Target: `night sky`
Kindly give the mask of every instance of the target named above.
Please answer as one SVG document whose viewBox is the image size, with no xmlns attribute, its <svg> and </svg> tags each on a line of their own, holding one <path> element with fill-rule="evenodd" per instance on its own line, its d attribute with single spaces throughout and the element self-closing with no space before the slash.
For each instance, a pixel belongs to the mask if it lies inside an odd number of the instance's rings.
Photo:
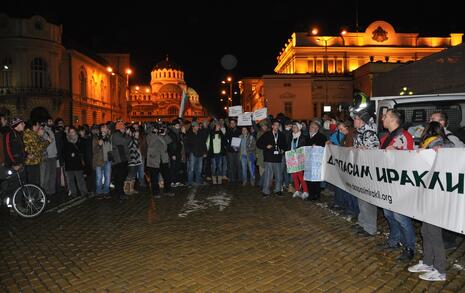
<svg viewBox="0 0 465 293">
<path fill-rule="evenodd" d="M 293 31 L 307 31 L 314 26 L 319 26 L 321 34 L 334 35 L 344 28 L 355 32 L 356 7 L 358 7 L 359 31 L 363 30 L 374 20 L 385 20 L 391 23 L 398 32 L 417 32 L 425 36 L 446 36 L 451 32 L 465 32 L 465 23 L 459 1 L 442 1 L 434 6 L 423 1 L 357 1 L 321 1 L 220 1 L 191 1 L 185 2 L 168 0 L 163 4 L 157 0 L 148 5 L 145 1 L 124 1 L 122 5 L 115 2 L 89 1 L 55 2 L 42 0 L 30 2 L 21 0 L 11 0 L 1 5 L 0 10 L 11 16 L 28 17 L 34 14 L 38 14 L 55 23 L 63 24 L 65 38 L 70 39 L 84 47 L 97 52 L 129 52 L 135 73 L 130 84 L 149 83 L 151 68 L 169 53 L 170 59 L 184 68 L 186 82 L 200 94 L 202 104 L 214 112 L 220 108 L 219 101 L 222 80 L 230 73 L 237 82 L 240 78 L 273 73 L 277 55 Z M 231 71 L 225 70 L 221 64 L 221 58 L 227 54 L 235 55 L 238 61 L 237 66 Z"/>
</svg>

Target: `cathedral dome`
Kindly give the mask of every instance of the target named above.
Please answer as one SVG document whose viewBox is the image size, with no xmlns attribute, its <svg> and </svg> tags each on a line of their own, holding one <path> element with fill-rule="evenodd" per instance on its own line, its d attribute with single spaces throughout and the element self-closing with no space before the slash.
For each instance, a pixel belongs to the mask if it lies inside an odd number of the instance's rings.
<svg viewBox="0 0 465 293">
<path fill-rule="evenodd" d="M 168 57 L 167 56 L 166 60 L 161 61 L 157 63 L 154 67 L 152 71 L 158 70 L 162 70 L 164 69 L 168 70 L 172 69 L 173 70 L 177 70 L 182 71 L 182 69 L 180 66 L 173 62 L 168 59 Z"/>
</svg>

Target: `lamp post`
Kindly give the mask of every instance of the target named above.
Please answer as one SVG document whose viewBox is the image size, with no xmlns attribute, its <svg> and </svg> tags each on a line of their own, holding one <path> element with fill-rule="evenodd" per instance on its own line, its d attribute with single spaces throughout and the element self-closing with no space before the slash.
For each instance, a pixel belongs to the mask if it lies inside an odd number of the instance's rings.
<svg viewBox="0 0 465 293">
<path fill-rule="evenodd" d="M 229 107 L 232 106 L 232 98 L 233 98 L 232 94 L 232 90 L 233 82 L 231 77 L 227 77 L 226 81 L 223 80 L 222 83 L 224 84 L 228 83 L 229 85 L 229 95 L 227 104 Z M 223 94 L 225 94 L 225 91 L 222 91 Z"/>
<path fill-rule="evenodd" d="M 324 42 L 324 47 L 323 66 L 325 82 L 325 105 L 328 106 L 328 58 L 327 51 L 328 41 L 329 41 L 336 37 L 337 36 L 332 36 L 334 37 L 321 37 L 317 38 L 318 43 L 319 42 Z M 347 32 L 346 30 L 342 30 L 340 33 L 339 37 L 341 37 L 344 47 L 345 45 L 345 41 L 343 37 Z M 318 29 L 314 29 L 313 28 L 312 33 L 314 35 L 318 33 Z M 335 71 L 336 64 L 334 64 L 334 69 Z"/>
</svg>

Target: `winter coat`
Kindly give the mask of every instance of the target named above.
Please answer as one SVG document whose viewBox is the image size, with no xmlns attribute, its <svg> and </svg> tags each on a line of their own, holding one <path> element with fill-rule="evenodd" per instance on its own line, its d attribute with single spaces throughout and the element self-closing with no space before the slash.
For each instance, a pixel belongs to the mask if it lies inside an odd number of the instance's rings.
<svg viewBox="0 0 465 293">
<path fill-rule="evenodd" d="M 293 138 L 291 134 L 291 138 L 289 142 L 288 150 L 291 150 L 299 148 L 305 146 L 307 143 L 307 139 L 302 132 L 298 138 Z M 293 149 L 293 144 L 296 143 L 295 147 Z"/>
<path fill-rule="evenodd" d="M 389 146 L 394 146 L 395 149 L 400 150 L 413 150 L 414 148 L 414 143 L 412 135 L 407 131 L 400 127 L 398 128 L 392 132 L 387 134 L 380 139 L 380 147 L 381 149 L 385 149 Z"/>
<path fill-rule="evenodd" d="M 171 138 L 167 135 L 162 136 L 152 132 L 146 136 L 147 148 L 147 167 L 154 168 L 160 168 L 161 163 L 166 164 L 164 163 L 169 163 L 168 149 L 168 145 L 172 142 Z"/>
<path fill-rule="evenodd" d="M 206 142 L 208 134 L 207 130 L 203 129 L 199 129 L 196 135 L 191 129 L 190 129 L 187 134 L 185 140 L 186 155 L 187 154 L 194 154 L 195 157 L 202 157 L 207 154 L 207 151 Z"/>
<path fill-rule="evenodd" d="M 284 152 L 287 149 L 286 140 L 282 132 L 278 132 L 277 144 L 275 141 L 274 136 L 272 131 L 268 131 L 262 135 L 256 143 L 257 147 L 263 150 L 264 162 L 278 163 L 282 162 Z M 267 148 L 268 145 L 272 145 L 272 148 L 270 149 Z M 276 150 L 279 153 L 275 153 Z"/>
<path fill-rule="evenodd" d="M 26 129 L 24 133 L 23 139 L 24 143 L 25 151 L 27 155 L 25 161 L 25 165 L 37 165 L 41 163 L 43 158 L 44 152 L 50 142 L 44 139 L 38 135 L 38 133 L 30 129 Z"/>
<path fill-rule="evenodd" d="M 79 142 L 80 137 L 75 144 L 67 140 L 65 142 L 63 148 L 63 158 L 65 166 L 65 170 L 68 171 L 76 171 L 83 170 L 84 168 L 84 159 L 83 150 L 82 148 L 83 144 Z"/>
<path fill-rule="evenodd" d="M 375 149 L 379 148 L 380 144 L 377 134 L 377 126 L 373 118 L 370 118 L 369 122 L 359 129 L 355 129 L 353 139 L 353 147 L 358 148 Z"/>
<path fill-rule="evenodd" d="M 213 131 L 210 134 L 208 139 L 207 140 L 208 151 L 210 155 L 225 155 L 227 150 L 227 141 L 226 137 L 221 130 L 217 132 Z M 214 153 L 214 149 L 213 145 L 214 139 L 218 134 L 221 141 L 221 148 L 219 153 Z"/>
<path fill-rule="evenodd" d="M 241 153 L 241 155 L 245 155 L 242 151 L 243 143 L 245 143 L 245 146 L 246 154 L 254 154 L 256 147 L 256 143 L 255 139 L 252 134 L 251 136 L 250 134 L 245 137 L 241 134 L 240 139 L 241 137 L 241 142 L 239 150 Z"/>
<path fill-rule="evenodd" d="M 113 133 L 111 138 L 112 146 L 113 164 L 118 164 L 123 162 L 127 162 L 129 159 L 129 151 L 128 147 L 130 138 L 126 136 L 122 133 L 119 131 L 115 131 L 117 132 Z"/>
<path fill-rule="evenodd" d="M 129 157 L 128 166 L 137 166 L 142 164 L 142 157 L 139 145 L 139 139 L 133 138 L 132 138 L 129 143 Z"/>
<path fill-rule="evenodd" d="M 23 140 L 22 133 L 18 132 L 12 129 L 5 134 L 3 142 L 4 149 L 5 155 L 5 166 L 15 166 L 19 165 L 24 164 L 25 158 L 26 157 Z"/>
<path fill-rule="evenodd" d="M 234 137 L 240 137 L 241 133 L 240 129 L 237 127 L 233 129 L 229 128 L 228 128 L 226 132 L 227 146 L 227 152 L 234 153 L 240 152 L 239 151 L 239 149 L 236 149 L 231 146 L 233 136 Z"/>
<path fill-rule="evenodd" d="M 93 151 L 92 160 L 92 164 L 93 168 L 99 167 L 103 167 L 105 162 L 109 160 L 109 154 L 107 153 L 112 152 L 112 149 L 111 142 L 108 137 L 103 139 L 104 143 L 100 146 L 98 143 L 98 137 L 94 137 L 93 139 L 92 146 Z M 105 153 L 106 150 L 106 155 Z"/>
<path fill-rule="evenodd" d="M 326 141 L 327 141 L 327 137 L 322 133 L 321 132 L 317 132 L 313 137 L 310 137 L 306 143 L 307 146 L 318 146 L 325 147 Z"/>
</svg>

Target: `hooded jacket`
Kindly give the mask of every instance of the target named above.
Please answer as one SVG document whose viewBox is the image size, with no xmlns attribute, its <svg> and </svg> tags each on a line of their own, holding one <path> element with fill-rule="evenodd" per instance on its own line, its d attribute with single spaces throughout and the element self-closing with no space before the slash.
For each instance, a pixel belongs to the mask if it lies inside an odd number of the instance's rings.
<svg viewBox="0 0 465 293">
<path fill-rule="evenodd" d="M 353 145 L 355 148 L 359 148 L 374 149 L 379 148 L 380 144 L 377 134 L 377 125 L 371 117 L 367 124 L 366 122 L 362 128 L 355 129 L 353 139 Z"/>
</svg>

